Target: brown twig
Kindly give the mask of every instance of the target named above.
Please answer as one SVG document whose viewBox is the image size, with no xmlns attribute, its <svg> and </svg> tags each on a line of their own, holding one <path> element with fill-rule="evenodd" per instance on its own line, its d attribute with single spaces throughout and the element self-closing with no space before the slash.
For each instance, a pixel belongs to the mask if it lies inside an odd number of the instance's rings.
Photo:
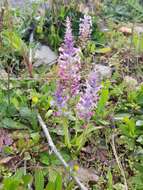
<svg viewBox="0 0 143 190">
<path fill-rule="evenodd" d="M 119 168 L 123 177 L 124 181 L 125 190 L 128 190 L 128 187 L 126 178 L 124 170 L 122 165 L 117 154 L 117 153 L 115 145 L 115 136 L 113 133 L 112 138 L 112 143 L 111 144 L 114 155 Z"/>
</svg>

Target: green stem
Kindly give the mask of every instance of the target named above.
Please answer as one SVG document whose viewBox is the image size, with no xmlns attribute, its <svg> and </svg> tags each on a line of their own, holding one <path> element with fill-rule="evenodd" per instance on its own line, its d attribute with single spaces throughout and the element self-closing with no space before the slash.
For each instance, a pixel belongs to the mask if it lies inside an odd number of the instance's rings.
<svg viewBox="0 0 143 190">
<path fill-rule="evenodd" d="M 8 76 L 7 85 L 8 99 L 8 105 L 10 105 L 10 69 L 8 65 Z"/>
<path fill-rule="evenodd" d="M 83 131 L 82 136 L 83 134 L 81 141 L 78 146 L 77 151 L 77 153 L 79 153 L 81 149 L 84 145 L 86 141 L 87 135 L 88 128 L 87 130 L 87 128 Z"/>
<path fill-rule="evenodd" d="M 68 127 L 68 122 L 66 118 L 64 118 L 63 121 L 64 137 L 65 139 L 65 144 L 70 150 L 71 146 L 70 139 Z"/>
</svg>

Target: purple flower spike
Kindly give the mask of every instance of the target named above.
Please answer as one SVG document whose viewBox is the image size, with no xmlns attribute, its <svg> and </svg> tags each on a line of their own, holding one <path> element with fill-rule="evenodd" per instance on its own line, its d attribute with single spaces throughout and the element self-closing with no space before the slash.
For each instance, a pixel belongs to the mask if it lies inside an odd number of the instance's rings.
<svg viewBox="0 0 143 190">
<path fill-rule="evenodd" d="M 69 17 L 67 17 L 66 22 L 66 29 L 64 41 L 64 49 L 66 54 L 71 55 L 74 53 L 74 42 L 73 38 L 72 33 L 71 23 Z"/>
<path fill-rule="evenodd" d="M 58 76 L 59 78 L 57 84 L 57 89 L 55 95 L 56 99 L 56 103 L 59 110 L 60 108 L 64 109 L 67 108 L 67 105 L 69 98 L 78 94 L 79 93 L 80 85 L 80 72 L 79 74 L 80 66 L 80 52 L 81 52 L 79 48 L 74 47 L 74 42 L 72 33 L 71 24 L 69 17 L 67 17 L 66 22 L 66 30 L 65 35 L 64 42 L 60 48 L 59 51 L 60 53 L 58 61 Z"/>
<path fill-rule="evenodd" d="M 82 43 L 83 41 L 85 43 L 91 36 L 92 28 L 91 30 L 92 25 L 92 21 L 91 16 L 87 15 L 86 16 L 85 14 L 83 19 L 80 19 L 79 34 L 80 37 L 79 37 Z"/>
<path fill-rule="evenodd" d="M 98 99 L 98 93 L 101 87 L 99 85 L 99 75 L 96 70 L 90 73 L 88 78 L 86 82 L 86 87 L 87 87 L 85 91 L 81 96 L 78 104 L 77 105 L 76 109 L 77 111 L 78 117 L 86 121 L 89 121 L 93 114 L 93 109 L 96 107 Z"/>
</svg>

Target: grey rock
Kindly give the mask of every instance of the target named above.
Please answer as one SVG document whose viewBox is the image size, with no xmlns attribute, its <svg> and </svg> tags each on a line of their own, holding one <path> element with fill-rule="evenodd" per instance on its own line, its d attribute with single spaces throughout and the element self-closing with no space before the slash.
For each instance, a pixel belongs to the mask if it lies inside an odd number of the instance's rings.
<svg viewBox="0 0 143 190">
<path fill-rule="evenodd" d="M 99 72 L 101 80 L 103 79 L 107 79 L 111 77 L 112 73 L 112 71 L 110 67 L 109 66 L 105 66 L 100 64 L 95 64 L 94 68 Z"/>
<path fill-rule="evenodd" d="M 48 3 L 46 2 L 44 3 L 40 3 L 41 2 L 42 1 L 36 0 L 8 0 L 9 5 L 14 8 L 17 8 L 18 7 L 22 9 L 24 8 L 28 9 L 26 8 L 33 8 L 30 6 L 34 3 L 39 3 L 41 4 L 40 5 L 42 9 L 43 8 L 44 8 L 48 9 L 51 5 L 51 1 L 48 1 Z"/>
<path fill-rule="evenodd" d="M 95 173 L 95 171 L 90 169 L 79 167 L 78 172 L 77 170 L 77 175 L 81 182 L 82 180 L 83 183 L 87 183 L 91 181 L 93 182 L 97 182 L 99 180 L 99 176 Z"/>
<path fill-rule="evenodd" d="M 26 0 L 8 0 L 10 6 L 15 7 L 22 7 L 22 9 L 24 5 L 25 7 L 25 5 L 30 3 L 30 1 Z"/>
<path fill-rule="evenodd" d="M 42 66 L 40 65 L 45 65 L 50 66 L 54 64 L 55 62 L 56 64 L 57 58 L 57 54 L 48 47 L 49 46 L 43 45 L 41 45 L 36 49 L 34 58 L 35 62 L 34 60 L 34 66 L 37 67 Z"/>
<path fill-rule="evenodd" d="M 0 80 L 8 79 L 6 78 L 8 77 L 7 74 L 5 70 L 0 68 Z"/>
<path fill-rule="evenodd" d="M 141 24 L 134 27 L 134 32 L 138 33 L 139 34 L 143 34 L 143 24 L 141 25 Z"/>
</svg>

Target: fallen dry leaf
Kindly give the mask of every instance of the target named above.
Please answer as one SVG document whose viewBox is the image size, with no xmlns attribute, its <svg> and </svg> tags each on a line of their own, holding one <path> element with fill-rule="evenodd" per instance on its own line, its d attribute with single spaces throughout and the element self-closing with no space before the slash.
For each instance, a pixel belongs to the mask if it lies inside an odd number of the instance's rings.
<svg viewBox="0 0 143 190">
<path fill-rule="evenodd" d="M 75 165 L 77 169 L 78 168 L 77 170 L 76 168 L 76 175 L 79 179 L 81 181 L 85 184 L 89 182 L 97 182 L 99 178 L 99 177 L 96 173 L 94 169 L 92 169 L 80 166 L 77 162 L 72 160 L 73 161 L 71 161 L 68 163 L 73 170 L 75 171 Z"/>
<path fill-rule="evenodd" d="M 8 146 L 12 144 L 13 142 L 12 138 L 11 137 L 9 133 L 8 135 L 8 132 L 6 130 L 2 129 L 0 129 L 0 152 L 1 152 L 4 146 Z"/>
<path fill-rule="evenodd" d="M 6 164 L 14 157 L 9 156 L 9 157 L 4 158 L 0 160 L 0 164 Z"/>
<path fill-rule="evenodd" d="M 101 161 L 102 163 L 107 164 L 109 160 L 109 158 L 108 151 L 106 149 L 102 148 L 98 148 L 96 152 L 96 155 L 97 159 Z"/>
</svg>

